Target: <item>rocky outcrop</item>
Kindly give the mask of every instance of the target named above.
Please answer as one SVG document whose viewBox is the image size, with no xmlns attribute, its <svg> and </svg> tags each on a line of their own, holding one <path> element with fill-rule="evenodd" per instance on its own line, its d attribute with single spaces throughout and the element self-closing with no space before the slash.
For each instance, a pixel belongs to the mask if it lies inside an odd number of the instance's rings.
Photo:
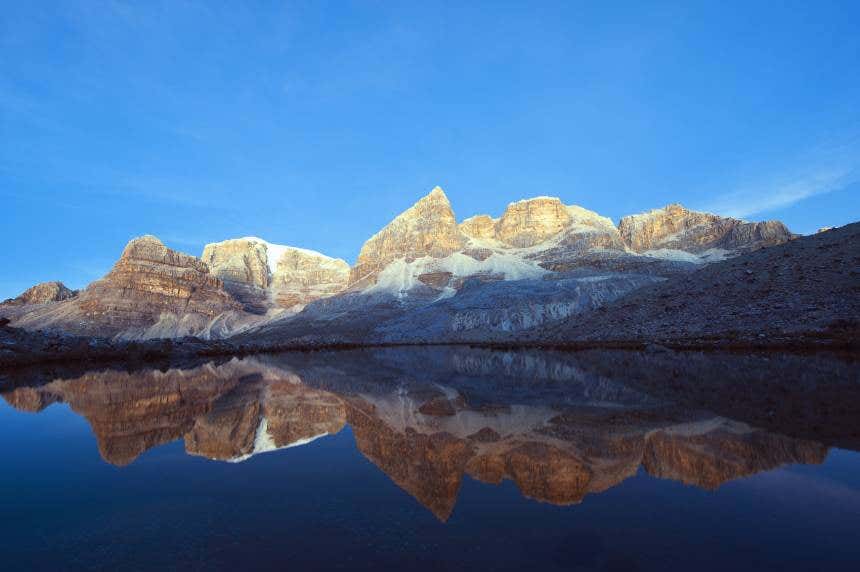
<svg viewBox="0 0 860 572">
<path fill-rule="evenodd" d="M 823 339 L 840 339 L 847 343 L 855 343 L 860 329 L 860 271 L 857 266 L 860 249 L 860 222 L 827 232 L 816 234 L 704 266 L 694 272 L 673 277 L 666 282 L 638 290 L 578 320 L 565 322 L 546 332 L 535 332 L 543 340 L 660 341 L 687 343 L 696 340 L 720 340 L 731 343 L 775 343 L 781 338 L 800 339 L 805 336 L 810 344 Z"/>
<path fill-rule="evenodd" d="M 332 258 L 311 250 L 286 247 L 278 259 L 271 280 L 270 288 L 274 300 L 279 306 L 287 308 L 305 305 L 310 302 L 337 294 L 346 288 L 350 274 L 350 267 L 344 260 Z"/>
<path fill-rule="evenodd" d="M 464 238 L 458 227 L 450 202 L 441 188 L 435 187 L 431 192 L 398 216 L 390 223 L 367 241 L 362 247 L 355 265 L 350 272 L 349 285 L 353 287 L 364 287 L 375 283 L 377 274 L 391 262 L 401 258 L 408 261 L 427 256 L 437 258 L 443 258 L 461 249 L 464 244 Z"/>
<path fill-rule="evenodd" d="M 202 260 L 209 265 L 213 273 L 223 279 L 225 287 L 233 296 L 242 302 L 246 310 L 257 313 L 264 313 L 273 307 L 292 308 L 300 307 L 312 301 L 333 295 L 345 289 L 349 275 L 349 266 L 345 261 L 329 257 L 315 251 L 270 243 L 254 236 L 208 244 L 203 251 Z"/>
<path fill-rule="evenodd" d="M 782 223 L 775 221 L 751 223 L 731 218 L 689 210 L 678 204 L 672 204 L 660 209 L 656 209 L 643 214 L 633 215 L 622 218 L 619 224 L 619 231 L 626 244 L 632 249 L 638 252 L 666 249 L 697 253 L 712 249 L 720 249 L 732 251 L 744 251 L 783 243 L 794 237 Z"/>
<path fill-rule="evenodd" d="M 70 299 L 77 295 L 77 291 L 70 290 L 61 282 L 55 281 L 40 283 L 28 289 L 15 298 L 8 299 L 0 305 L 10 305 L 43 304 L 53 302 L 57 302 Z"/>
<path fill-rule="evenodd" d="M 158 322 L 165 313 L 178 317 L 194 317 L 206 322 L 227 311 L 241 309 L 223 288 L 221 280 L 211 274 L 207 265 L 195 257 L 171 250 L 155 237 L 145 236 L 133 240 L 126 246 L 119 260 L 105 278 L 90 285 L 79 297 L 77 304 L 83 312 L 83 319 L 97 323 L 100 330 L 109 329 L 125 330 L 130 327 L 148 327 Z"/>
<path fill-rule="evenodd" d="M 250 238 L 241 238 L 207 244 L 204 248 L 201 259 L 208 265 L 212 274 L 222 279 L 225 283 L 236 282 L 266 289 L 269 285 L 270 276 L 268 246 L 265 242 Z"/>
<path fill-rule="evenodd" d="M 516 247 L 530 247 L 543 242 L 547 239 L 558 234 L 567 227 L 570 222 L 571 218 L 566 207 L 558 198 L 544 197 L 538 197 L 509 204 L 496 225 L 496 238 L 506 244 Z"/>
<path fill-rule="evenodd" d="M 228 312 L 241 310 L 241 306 L 223 289 L 221 280 L 211 274 L 206 264 L 194 257 L 171 250 L 154 236 L 144 236 L 130 241 L 118 261 L 105 277 L 91 284 L 75 298 L 39 308 L 19 316 L 13 325 L 27 329 L 55 329 L 79 335 L 138 338 L 169 337 L 198 334 L 205 331 L 216 317 Z"/>
<path fill-rule="evenodd" d="M 494 219 L 486 215 L 477 215 L 463 221 L 460 225 L 461 232 L 470 239 L 492 239 L 498 241 L 498 247 L 523 248 L 535 247 L 555 237 L 563 237 L 568 244 L 581 239 L 583 234 L 594 234 L 602 238 L 595 240 L 595 247 L 608 245 L 619 246 L 623 251 L 623 245 L 615 227 L 611 220 L 596 213 L 575 205 L 564 205 L 558 197 L 536 197 L 510 203 L 500 219 Z M 608 239 L 603 235 L 609 235 Z"/>
<path fill-rule="evenodd" d="M 460 223 L 459 228 L 461 232 L 469 238 L 482 239 L 496 239 L 496 228 L 497 220 L 487 215 L 477 215 L 466 219 Z"/>
</svg>

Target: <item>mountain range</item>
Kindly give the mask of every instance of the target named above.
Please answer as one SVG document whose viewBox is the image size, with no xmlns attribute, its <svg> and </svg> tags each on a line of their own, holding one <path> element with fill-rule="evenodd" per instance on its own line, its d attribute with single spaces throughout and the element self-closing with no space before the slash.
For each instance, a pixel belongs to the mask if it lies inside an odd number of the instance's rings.
<svg viewBox="0 0 860 572">
<path fill-rule="evenodd" d="M 857 314 L 857 224 L 801 238 L 778 221 L 750 222 L 689 210 L 677 204 L 621 218 L 619 223 L 584 208 L 544 196 L 513 202 L 496 218 L 481 213 L 458 222 L 447 196 L 438 186 L 363 243 L 354 265 L 309 249 L 276 244 L 251 236 L 207 244 L 199 257 L 176 252 L 151 235 L 132 239 L 108 274 L 78 292 L 56 282 L 37 285 L 0 306 L 0 315 L 24 330 L 123 340 L 194 337 L 268 346 L 298 344 L 543 340 L 562 341 L 580 338 L 577 329 L 634 300 L 641 324 L 669 315 L 680 326 L 703 305 L 689 297 L 696 291 L 703 304 L 730 292 L 735 304 L 755 304 L 748 292 L 774 285 L 795 290 L 795 302 L 779 300 L 780 288 L 758 293 L 773 304 L 783 304 L 788 312 L 819 312 L 821 319 L 803 322 L 812 329 L 825 328 Z M 591 339 L 627 339 L 648 335 L 616 318 L 616 331 L 587 330 Z M 718 335 L 733 329 L 736 324 L 720 322 L 720 328 L 683 331 L 659 330 L 660 336 Z M 817 265 L 834 275 L 823 288 L 815 275 Z M 665 302 L 682 304 L 664 311 Z M 657 307 L 659 316 L 644 316 Z M 816 300 L 803 297 L 808 288 Z"/>
</svg>

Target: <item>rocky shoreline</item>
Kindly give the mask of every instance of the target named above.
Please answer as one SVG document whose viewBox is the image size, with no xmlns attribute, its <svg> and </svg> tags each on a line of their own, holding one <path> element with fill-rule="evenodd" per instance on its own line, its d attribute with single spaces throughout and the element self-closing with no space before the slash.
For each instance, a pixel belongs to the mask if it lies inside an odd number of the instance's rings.
<svg viewBox="0 0 860 572">
<path fill-rule="evenodd" d="M 0 368 L 14 368 L 47 364 L 83 364 L 120 363 L 135 365 L 172 364 L 202 359 L 272 353 L 342 350 L 365 348 L 459 346 L 500 350 L 536 349 L 566 351 L 605 349 L 636 350 L 651 353 L 669 351 L 764 351 L 801 353 L 823 351 L 845 352 L 849 355 L 860 355 L 860 328 L 855 323 L 825 331 L 803 332 L 766 337 L 756 335 L 727 337 L 718 336 L 657 339 L 648 341 L 633 339 L 553 341 L 507 341 L 469 342 L 459 341 L 424 343 L 376 343 L 318 342 L 308 341 L 280 343 L 236 343 L 229 340 L 204 340 L 192 337 L 141 341 L 113 341 L 102 338 L 90 338 L 27 331 L 10 327 L 0 318 Z"/>
</svg>

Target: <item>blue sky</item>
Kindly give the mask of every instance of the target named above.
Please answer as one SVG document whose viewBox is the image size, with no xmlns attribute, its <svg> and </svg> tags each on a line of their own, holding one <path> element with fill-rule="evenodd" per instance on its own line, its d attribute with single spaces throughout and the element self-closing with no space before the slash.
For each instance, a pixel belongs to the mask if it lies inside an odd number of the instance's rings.
<svg viewBox="0 0 860 572">
<path fill-rule="evenodd" d="M 0 14 L 0 236 L 3 244 L 0 298 L 12 296 L 35 282 L 57 278 L 78 288 L 106 273 L 129 238 L 151 232 L 176 249 L 198 255 L 206 242 L 247 235 L 318 250 L 353 262 L 363 241 L 437 184 L 445 188 L 459 219 L 479 213 L 499 215 L 510 200 L 550 194 L 614 218 L 673 203 L 754 220 L 779 218 L 798 233 L 860 220 L 860 3 L 852 2 L 664 2 L 181 2 L 162 2 L 9 2 Z"/>
</svg>

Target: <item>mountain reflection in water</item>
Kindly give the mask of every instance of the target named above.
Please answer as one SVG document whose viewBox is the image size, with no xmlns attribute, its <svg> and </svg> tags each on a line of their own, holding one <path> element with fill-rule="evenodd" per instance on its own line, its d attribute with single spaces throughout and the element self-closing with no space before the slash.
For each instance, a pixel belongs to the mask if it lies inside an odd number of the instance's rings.
<svg viewBox="0 0 860 572">
<path fill-rule="evenodd" d="M 464 476 L 492 485 L 510 479 L 525 497 L 557 505 L 569 505 L 605 491 L 644 470 L 648 475 L 711 490 L 729 481 L 792 463 L 822 464 L 831 446 L 858 448 L 858 369 L 852 362 L 814 357 L 612 352 L 598 351 L 569 354 L 538 352 L 498 352 L 460 348 L 370 350 L 260 356 L 162 371 L 94 371 L 78 375 L 43 376 L 41 382 L 7 378 L 3 398 L 15 409 L 37 413 L 54 403 L 64 403 L 90 423 L 103 460 L 118 466 L 128 465 L 149 449 L 182 438 L 187 454 L 219 461 L 241 462 L 263 453 L 310 444 L 350 426 L 359 452 L 443 522 L 452 515 Z"/>
</svg>

